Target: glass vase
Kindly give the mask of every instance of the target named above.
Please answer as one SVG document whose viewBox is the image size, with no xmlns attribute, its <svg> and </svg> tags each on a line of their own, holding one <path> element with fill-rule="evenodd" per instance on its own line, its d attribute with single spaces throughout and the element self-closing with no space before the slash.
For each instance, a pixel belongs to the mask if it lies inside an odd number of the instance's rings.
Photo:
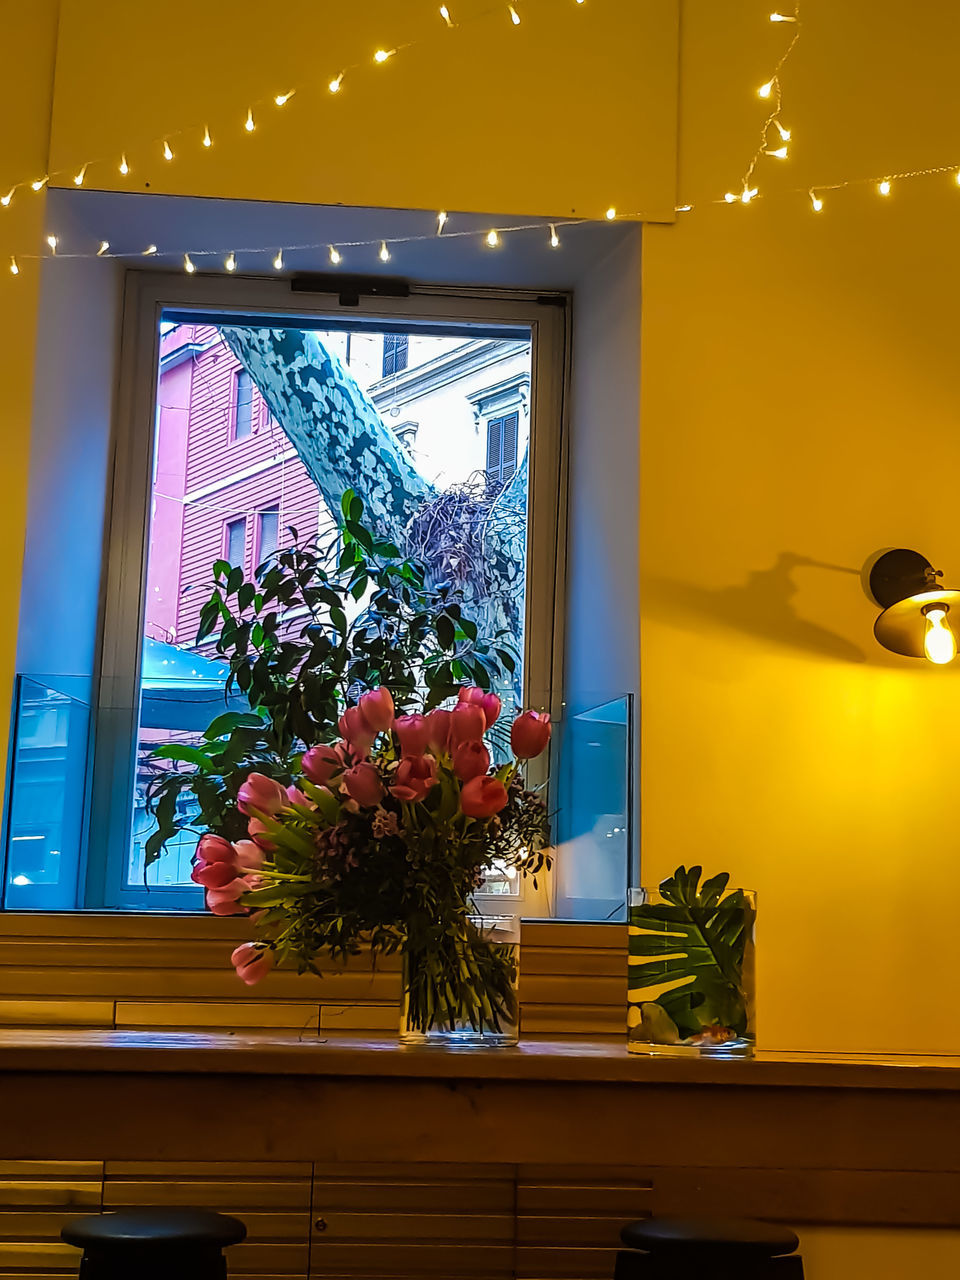
<svg viewBox="0 0 960 1280">
<path fill-rule="evenodd" d="M 519 1037 L 519 923 L 514 917 L 472 916 L 453 935 L 438 927 L 436 943 L 424 949 L 403 949 L 403 998 L 401 1010 L 400 1039 L 402 1044 L 462 1047 L 517 1045 Z"/>
<path fill-rule="evenodd" d="M 628 903 L 628 1051 L 650 1055 L 752 1057 L 755 1041 L 755 940 L 756 894 L 742 889 L 716 891 L 716 882 L 707 881 L 697 890 L 696 885 L 677 888 L 679 873 L 656 889 L 630 889 Z"/>
</svg>

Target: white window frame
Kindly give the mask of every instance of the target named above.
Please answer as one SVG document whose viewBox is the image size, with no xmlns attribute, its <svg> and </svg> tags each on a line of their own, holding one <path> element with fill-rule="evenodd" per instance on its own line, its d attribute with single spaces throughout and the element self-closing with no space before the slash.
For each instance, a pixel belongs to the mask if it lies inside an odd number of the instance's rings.
<svg viewBox="0 0 960 1280">
<path fill-rule="evenodd" d="M 85 855 L 86 906 L 165 909 L 183 902 L 183 889 L 125 890 L 123 869 L 128 856 L 139 710 L 139 693 L 160 339 L 159 320 L 164 309 L 234 317 L 246 323 L 282 318 L 284 325 L 392 321 L 427 326 L 477 325 L 529 331 L 531 344 L 530 443 L 528 508 L 529 518 L 524 667 L 525 699 L 559 713 L 562 675 L 567 513 L 567 395 L 570 347 L 570 307 L 568 294 L 413 285 L 406 298 L 361 297 L 358 305 L 342 306 L 336 293 L 293 292 L 289 280 L 241 279 L 130 271 L 125 278 L 120 378 L 114 439 L 113 484 L 105 563 L 89 829 Z M 529 885 L 514 895 L 478 895 L 478 908 L 497 914 L 548 914 L 550 902 L 549 878 L 540 876 L 538 891 Z"/>
</svg>

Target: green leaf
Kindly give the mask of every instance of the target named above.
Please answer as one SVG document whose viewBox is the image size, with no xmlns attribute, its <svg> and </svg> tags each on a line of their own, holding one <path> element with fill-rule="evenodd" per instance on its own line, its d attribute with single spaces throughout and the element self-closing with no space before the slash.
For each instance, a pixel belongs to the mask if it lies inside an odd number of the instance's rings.
<svg viewBox="0 0 960 1280">
<path fill-rule="evenodd" d="M 208 740 L 214 739 L 230 733 L 235 729 L 241 727 L 260 728 L 264 727 L 264 722 L 260 716 L 247 712 L 225 712 L 213 720 L 204 732 L 204 738 Z"/>
<path fill-rule="evenodd" d="M 242 566 L 234 566 L 227 577 L 226 592 L 228 596 L 238 591 L 244 580 L 244 574 Z"/>
<path fill-rule="evenodd" d="M 152 758 L 176 760 L 196 764 L 200 769 L 212 770 L 216 767 L 207 754 L 201 748 L 180 744 L 169 744 L 171 745 L 157 747 L 150 754 Z"/>
<path fill-rule="evenodd" d="M 212 571 L 215 579 L 227 576 L 230 572 L 232 567 L 229 562 L 224 559 L 219 559 L 214 562 Z"/>
</svg>

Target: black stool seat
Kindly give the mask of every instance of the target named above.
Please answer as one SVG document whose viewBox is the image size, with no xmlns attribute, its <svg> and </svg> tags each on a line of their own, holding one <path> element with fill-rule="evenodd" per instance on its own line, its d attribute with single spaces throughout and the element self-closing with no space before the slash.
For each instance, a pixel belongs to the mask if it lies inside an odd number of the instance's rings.
<svg viewBox="0 0 960 1280">
<path fill-rule="evenodd" d="M 705 1275 L 715 1280 L 803 1280 L 802 1258 L 796 1252 L 800 1242 L 795 1232 L 782 1226 L 735 1218 L 657 1217 L 630 1223 L 621 1229 L 621 1239 L 628 1248 L 617 1253 L 616 1280 L 702 1280 Z"/>
<path fill-rule="evenodd" d="M 61 1236 L 64 1241 L 83 1249 L 79 1280 L 155 1280 L 225 1280 L 226 1272 L 222 1249 L 241 1241 L 247 1236 L 244 1224 L 233 1217 L 196 1209 L 151 1209 L 147 1208 L 84 1216 L 73 1219 L 62 1228 Z"/>
</svg>

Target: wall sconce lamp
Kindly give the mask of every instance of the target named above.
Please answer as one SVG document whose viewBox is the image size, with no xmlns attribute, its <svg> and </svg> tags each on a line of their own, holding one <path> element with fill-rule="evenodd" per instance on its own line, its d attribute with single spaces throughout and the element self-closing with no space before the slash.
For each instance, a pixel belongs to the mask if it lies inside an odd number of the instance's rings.
<svg viewBox="0 0 960 1280">
<path fill-rule="evenodd" d="M 951 622 L 960 629 L 960 591 L 943 588 L 937 583 L 943 572 L 934 569 L 926 558 L 913 550 L 895 549 L 883 553 L 869 566 L 868 581 L 870 595 L 883 610 L 874 623 L 874 633 L 879 643 L 892 652 L 913 657 L 925 657 L 936 665 L 949 664 L 957 655 L 957 641 Z"/>
</svg>

